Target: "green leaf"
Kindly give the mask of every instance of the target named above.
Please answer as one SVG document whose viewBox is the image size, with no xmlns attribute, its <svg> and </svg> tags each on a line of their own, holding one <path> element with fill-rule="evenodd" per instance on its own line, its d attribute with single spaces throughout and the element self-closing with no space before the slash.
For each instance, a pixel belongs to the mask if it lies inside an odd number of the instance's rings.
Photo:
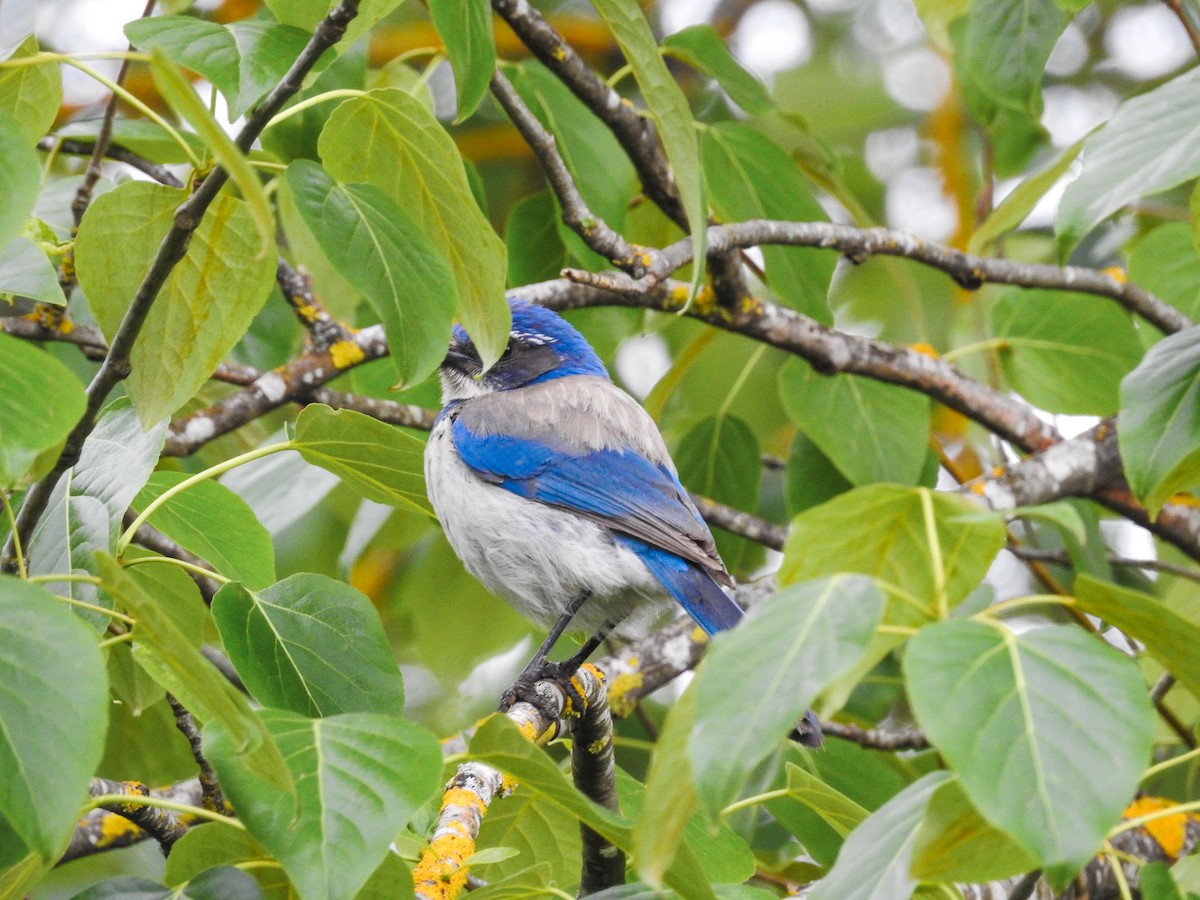
<svg viewBox="0 0 1200 900">
<path fill-rule="evenodd" d="M 516 856 L 490 863 L 486 869 L 478 874 L 491 884 L 525 874 L 524 882 L 534 881 L 534 875 L 528 871 L 532 863 L 536 863 L 536 872 L 543 876 L 537 885 L 544 888 L 548 884 L 570 884 L 579 877 L 580 835 L 577 820 L 564 810 L 528 792 L 519 790 L 490 807 L 484 819 L 476 844 L 479 848 L 507 848 L 517 851 Z M 545 848 L 553 846 L 557 850 L 552 854 L 545 853 Z M 536 890 L 523 896 L 538 896 Z"/>
<path fill-rule="evenodd" d="M 953 779 L 935 792 L 929 803 L 912 852 L 911 874 L 922 882 L 941 882 L 980 883 L 1007 878 L 1037 868 L 1037 860 L 1004 832 L 989 824 L 972 805 L 958 779 Z"/>
<path fill-rule="evenodd" d="M 243 829 L 213 821 L 202 828 L 192 828 L 173 845 L 171 854 L 166 861 L 164 879 L 169 886 L 187 882 L 205 870 L 220 866 L 244 866 L 244 870 L 254 878 L 264 896 L 270 900 L 295 900 L 295 892 L 283 871 L 262 846 Z"/>
<path fill-rule="evenodd" d="M 207 724 L 203 733 L 206 751 L 238 815 L 250 831 L 284 867 L 300 895 L 307 898 L 353 898 L 389 852 L 390 843 L 418 807 L 430 800 L 439 787 L 442 765 L 441 750 L 435 737 L 405 719 L 367 713 L 350 713 L 315 720 L 281 710 L 263 710 L 262 717 L 287 760 L 299 803 L 298 810 L 272 785 L 261 780 L 241 764 L 236 742 L 220 723 Z"/>
<path fill-rule="evenodd" d="M 661 886 L 665 873 L 677 856 L 688 823 L 701 806 L 687 743 L 696 723 L 696 690 L 688 688 L 669 709 L 654 749 L 646 777 L 645 793 L 633 832 L 633 854 L 639 875 L 653 885 Z M 626 815 L 631 815 L 630 810 L 624 809 Z"/>
<path fill-rule="evenodd" d="M 383 323 L 397 377 L 405 386 L 421 382 L 437 368 L 448 346 L 455 308 L 453 277 L 439 251 L 412 217 L 386 193 L 371 184 L 341 184 L 334 182 L 316 162 L 299 159 L 289 166 L 285 178 L 297 211 L 329 261 L 360 295 L 366 298 Z"/>
<path fill-rule="evenodd" d="M 504 231 L 504 242 L 509 247 L 507 283 L 510 287 L 534 283 L 557 278 L 562 268 L 567 265 L 568 255 L 556 223 L 557 211 L 553 197 L 547 189 L 521 199 L 511 207 Z"/>
<path fill-rule="evenodd" d="M 754 854 L 746 840 L 726 822 L 713 823 L 697 812 L 686 821 L 682 835 L 683 842 L 690 848 L 711 882 L 739 883 L 746 880 L 754 874 L 756 867 Z M 645 806 L 648 790 L 631 775 L 618 767 L 616 775 L 621 811 L 640 824 L 645 822 L 650 831 L 650 823 L 646 820 Z M 684 738 L 690 731 L 690 722 L 681 730 Z M 658 742 L 654 751 L 657 757 L 662 745 Z M 675 757 L 677 761 L 685 762 L 685 758 Z M 638 829 L 635 825 L 635 842 Z M 686 754 L 686 746 L 681 750 Z"/>
<path fill-rule="evenodd" d="M 690 297 L 694 297 L 703 281 L 705 269 L 708 212 L 704 179 L 693 119 L 685 96 L 669 72 L 637 0 L 593 0 L 593 5 L 612 32 L 636 79 L 644 100 L 655 123 L 684 209 L 692 241 L 694 261 Z"/>
<path fill-rule="evenodd" d="M 93 552 L 114 550 L 122 516 L 156 465 L 166 433 L 166 421 L 145 431 L 127 398 L 121 398 L 102 410 L 96 426 L 84 444 L 80 459 L 59 481 L 27 547 L 30 575 L 40 575 L 93 572 Z M 87 582 L 47 582 L 46 588 L 61 595 L 110 608 L 112 604 L 96 586 Z M 108 617 L 88 612 L 79 613 L 100 628 L 108 627 Z"/>
<path fill-rule="evenodd" d="M 0 486 L 12 486 L 25 474 L 39 454 L 63 441 L 84 412 L 86 401 L 82 386 L 74 374 L 57 360 L 35 345 L 0 333 L 0 383 L 5 387 L 0 393 Z M 37 415 L 30 415 L 29 399 L 36 397 L 38 404 Z"/>
<path fill-rule="evenodd" d="M 859 824 L 870 816 L 870 811 L 817 777 L 789 762 L 786 767 L 788 792 L 791 797 L 814 811 L 843 839 L 849 836 Z"/>
<path fill-rule="evenodd" d="M 34 242 L 23 236 L 18 236 L 0 250 L 0 304 L 8 297 L 23 297 L 40 302 L 60 306 L 66 306 L 66 299 L 57 278 L 57 272 L 46 255 Z"/>
<path fill-rule="evenodd" d="M 108 688 L 104 664 L 93 634 L 64 604 L 42 588 L 6 575 L 0 575 L 0 814 L 26 845 L 47 862 L 56 859 L 73 829 L 86 798 L 88 782 L 102 754 L 107 723 Z"/>
<path fill-rule="evenodd" d="M 212 612 L 228 655 L 254 697 L 264 706 L 280 708 L 315 717 L 354 712 L 375 712 L 399 716 L 405 707 L 402 679 L 377 613 L 368 598 L 350 586 L 321 575 L 299 573 L 261 591 L 253 592 L 236 583 L 224 586 L 213 599 Z"/>
<path fill-rule="evenodd" d="M 526 739 L 511 721 L 502 716 L 494 715 L 485 721 L 471 741 L 469 756 L 516 778 L 521 790 L 536 794 L 540 799 L 565 811 L 627 853 L 632 850 L 632 827 L 628 820 L 588 799 L 575 788 L 544 751 Z M 663 877 L 664 882 L 687 897 L 703 900 L 712 896 L 711 888 L 703 871 L 689 848 L 684 845 Z"/>
<path fill-rule="evenodd" d="M 496 53 L 493 35 L 491 3 L 486 0 L 429 0 L 429 12 L 433 23 L 444 43 L 454 74 L 458 107 L 456 121 L 460 122 L 469 117 L 487 93 L 496 62 Z"/>
<path fill-rule="evenodd" d="M 41 168 L 36 152 L 26 138 L 22 125 L 0 108 L 0 195 L 5 201 L 0 205 L 0 247 L 6 246 L 19 232 L 34 206 L 42 180 Z"/>
<path fill-rule="evenodd" d="M 74 896 L 71 900 L 259 900 L 263 896 L 251 875 L 232 867 L 220 867 L 201 872 L 186 884 L 173 889 L 141 877 L 125 876 L 108 879 L 93 885 Z"/>
<path fill-rule="evenodd" d="M 340 0 L 267 0 L 266 5 L 281 23 L 312 32 L 331 9 L 337 5 Z M 363 0 L 359 3 L 357 14 L 347 28 L 343 37 L 333 48 L 334 52 L 343 53 L 376 24 L 402 4 L 403 0 Z"/>
<path fill-rule="evenodd" d="M 488 367 L 498 359 L 507 343 L 512 319 L 503 295 L 506 269 L 505 248 L 473 198 L 459 152 L 438 121 L 412 96 L 397 89 L 382 89 L 340 104 L 330 117 L 317 144 L 328 171 L 337 180 L 349 183 L 366 182 L 383 190 L 417 221 L 452 270 L 458 296 L 457 313 Z"/>
<path fill-rule="evenodd" d="M 779 389 L 784 408 L 812 442 L 851 483 L 862 485 L 881 481 L 912 485 L 919 481 L 928 453 L 930 406 L 928 398 L 918 393 L 866 377 L 847 374 L 825 376 L 817 374 L 807 362 L 790 358 L 779 371 Z"/>
<path fill-rule="evenodd" d="M 963 600 L 979 583 L 1005 542 L 1005 529 L 1001 517 L 982 518 L 977 507 L 961 497 L 917 488 L 875 485 L 854 489 L 793 519 L 778 578 L 781 586 L 840 572 L 857 572 L 875 577 L 892 596 L 885 622 L 918 625 L 939 617 Z"/>
<path fill-rule="evenodd" d="M 1070 248 L 1099 223 L 1132 200 L 1173 187 L 1200 174 L 1200 92 L 1200 70 L 1193 68 L 1156 88 L 1122 103 L 1101 130 L 1088 138 L 1084 146 L 1081 175 L 1068 185 L 1057 210 L 1056 230 L 1061 248 Z"/>
<path fill-rule="evenodd" d="M 1194 650 L 1200 643 L 1200 627 L 1183 615 L 1153 596 L 1080 574 L 1075 578 L 1074 591 L 1078 607 L 1085 612 L 1099 617 L 1145 645 L 1147 651 L 1196 696 L 1200 697 L 1200 662 Z"/>
<path fill-rule="evenodd" d="M 727 222 L 762 218 L 799 221 L 826 221 L 828 217 L 813 197 L 809 186 L 796 164 L 777 143 L 752 127 L 735 122 L 723 122 L 705 128 L 701 145 L 704 171 L 714 209 Z M 774 292 L 790 307 L 826 324 L 833 324 L 826 297 L 837 259 L 831 254 L 814 252 L 811 248 L 764 246 L 763 251 L 767 280 Z"/>
<path fill-rule="evenodd" d="M 220 478 L 220 483 L 232 490 L 250 506 L 256 517 L 272 535 L 277 535 L 312 511 L 340 482 L 334 474 L 308 464 L 298 452 L 284 451 L 273 453 L 232 469 Z M 285 434 L 279 433 L 263 443 L 274 443 Z"/>
<path fill-rule="evenodd" d="M 97 552 L 96 566 L 107 590 L 120 600 L 136 621 L 134 632 L 135 658 L 159 683 L 205 723 L 219 725 L 232 742 L 231 752 L 244 769 L 271 786 L 281 803 L 294 807 L 294 794 L 289 773 L 279 749 L 261 720 L 251 709 L 246 698 L 231 685 L 201 653 L 194 636 L 188 636 L 170 614 L 163 610 L 158 601 L 129 576 L 112 557 Z"/>
<path fill-rule="evenodd" d="M 710 24 L 700 24 L 685 28 L 666 37 L 663 42 L 663 49 L 716 81 L 735 103 L 748 113 L 762 115 L 772 112 L 774 105 L 767 89 L 759 79 L 748 71 L 735 59 L 718 33 Z"/>
<path fill-rule="evenodd" d="M 911 896 L 917 881 L 909 874 L 910 860 L 920 824 L 932 795 L 953 776 L 946 772 L 931 772 L 907 787 L 864 821 L 845 841 L 833 868 L 811 893 L 812 900 L 888 900 Z"/>
<path fill-rule="evenodd" d="M 151 67 L 156 88 L 176 113 L 195 129 L 222 168 L 227 172 L 240 191 L 259 238 L 258 249 L 253 260 L 267 262 L 273 270 L 274 260 L 272 255 L 275 227 L 273 211 L 259 178 L 242 152 L 210 113 L 195 91 L 192 84 L 161 48 L 153 48 L 151 52 Z M 211 206 L 205 218 L 214 215 Z"/>
<path fill-rule="evenodd" d="M 628 158 L 611 132 L 562 82 L 540 63 L 529 61 L 507 69 L 515 88 L 530 109 L 555 138 L 556 146 L 590 210 L 619 232 L 625 228 L 629 203 L 637 191 L 637 176 Z M 579 236 L 562 222 L 562 214 L 554 194 L 547 194 L 548 211 L 544 221 L 555 228 L 559 239 L 578 263 L 589 268 L 602 269 L 610 265 L 585 245 Z M 517 251 L 527 255 L 537 248 L 519 247 Z M 512 284 L 523 284 L 542 279 L 528 278 Z M 549 277 L 558 277 L 559 266 Z"/>
<path fill-rule="evenodd" d="M 838 495 L 851 489 L 855 486 L 842 474 L 828 457 L 803 432 L 798 430 L 789 449 L 786 468 L 787 505 L 788 513 L 792 516 L 832 499 Z"/>
<path fill-rule="evenodd" d="M 297 419 L 293 445 L 306 461 L 335 473 L 361 496 L 371 500 L 432 515 L 425 490 L 423 468 L 424 442 L 404 431 L 352 410 L 334 410 L 321 404 L 309 404 Z"/>
<path fill-rule="evenodd" d="M 904 661 L 910 703 L 931 742 L 961 778 L 967 795 L 982 814 L 1035 855 L 1058 888 L 1090 859 L 1134 792 L 1149 757 L 1154 728 L 1153 713 L 1142 678 L 1131 660 L 1079 628 L 1056 625 L 1015 633 L 996 621 L 950 620 L 923 628 L 909 643 Z"/>
<path fill-rule="evenodd" d="M 1172 876 L 1171 871 L 1164 862 L 1149 862 L 1139 870 L 1138 887 L 1143 900 L 1184 900 L 1178 886 Z"/>
<path fill-rule="evenodd" d="M 738 796 L 754 767 L 768 756 L 802 717 L 819 692 L 858 662 L 873 635 L 885 607 L 884 593 L 868 578 L 848 575 L 791 586 L 753 607 L 737 629 L 715 636 L 695 679 L 697 714 L 689 750 L 697 789 L 704 808 L 712 818 Z"/>
<path fill-rule="evenodd" d="M 1002 295 L 991 310 L 991 332 L 1004 343 L 998 355 L 1009 385 L 1033 404 L 1052 413 L 1108 415 L 1117 411 L 1120 379 L 1136 365 L 1143 351 L 1128 315 L 1115 304 L 1087 295 L 1045 290 L 1009 291 Z"/>
<path fill-rule="evenodd" d="M 1045 134 L 1039 123 L 1042 110 L 1041 83 L 1046 62 L 1068 19 L 1052 0 L 994 0 L 972 5 L 962 29 L 955 58 L 966 101 L 974 116 L 988 127 L 996 147 L 997 163 L 1002 174 L 1011 174 L 1019 170 Z"/>
<path fill-rule="evenodd" d="M 217 572 L 254 588 L 264 587 L 275 581 L 274 550 L 270 536 L 246 503 L 229 489 L 211 479 L 193 485 L 170 499 L 150 517 L 149 523 L 185 548 L 210 564 Z M 134 509 L 142 509 L 165 492 L 187 478 L 186 472 L 155 472 L 133 502 Z"/>
<path fill-rule="evenodd" d="M 978 254 L 984 252 L 991 243 L 1019 227 L 1047 193 L 1069 169 L 1081 151 L 1086 138 L 1082 138 L 1061 152 L 1040 170 L 1028 176 L 1007 195 L 987 216 L 971 236 L 968 247 L 970 253 Z"/>
<path fill-rule="evenodd" d="M 1200 485 L 1200 345 L 1197 341 L 1200 326 L 1195 326 L 1161 340 L 1149 350 L 1140 364 L 1120 383 L 1121 413 L 1117 423 L 1118 437 L 1125 474 L 1134 493 L 1151 513 L 1156 513 L 1174 493 Z"/>
<path fill-rule="evenodd" d="M 130 21 L 123 29 L 131 44 L 144 51 L 159 49 L 179 65 L 194 70 L 218 88 L 226 98 L 230 121 L 237 119 L 279 82 L 308 42 L 310 35 L 303 30 L 264 19 L 250 19 L 223 25 L 190 16 L 157 16 Z"/>
<path fill-rule="evenodd" d="M 52 126 L 62 103 L 62 87 L 59 66 L 56 62 L 48 60 L 39 64 L 0 67 L 0 112 L 6 113 L 21 126 L 28 144 L 35 144 Z M 14 60 L 34 56 L 40 51 L 36 37 L 29 35 L 7 59 Z"/>
<path fill-rule="evenodd" d="M 198 391 L 245 332 L 267 298 L 276 271 L 273 257 L 254 258 L 255 227 L 245 202 L 223 194 L 217 198 L 191 239 L 187 255 L 167 279 L 132 350 L 132 374 L 125 383 L 143 423 L 154 423 L 171 414 Z M 187 192 L 145 182 L 127 182 L 95 199 L 84 215 L 75 247 L 77 274 L 101 329 L 110 340 L 117 331 L 131 298 L 135 295 L 173 221 L 175 208 L 186 199 Z"/>
<path fill-rule="evenodd" d="M 755 510 L 758 505 L 761 482 L 760 448 L 755 434 L 743 420 L 731 415 L 706 416 L 685 435 L 674 454 L 681 481 L 687 488 L 715 501 L 743 510 Z M 742 551 L 742 539 L 719 531 L 716 537 L 721 554 L 731 568 Z"/>
<path fill-rule="evenodd" d="M 1200 257 L 1195 246 L 1190 226 L 1183 223 L 1172 223 L 1155 228 L 1135 242 L 1129 250 L 1128 271 L 1129 280 L 1158 296 L 1193 319 L 1200 317 Z"/>
</svg>

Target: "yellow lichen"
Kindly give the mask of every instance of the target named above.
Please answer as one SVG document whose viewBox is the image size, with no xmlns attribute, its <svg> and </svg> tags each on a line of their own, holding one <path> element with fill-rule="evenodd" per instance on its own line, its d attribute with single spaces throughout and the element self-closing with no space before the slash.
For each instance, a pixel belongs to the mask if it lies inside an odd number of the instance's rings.
<svg viewBox="0 0 1200 900">
<path fill-rule="evenodd" d="M 1107 275 L 1116 281 L 1125 285 L 1128 281 L 1126 273 L 1120 266 L 1110 266 L 1101 270 L 1103 274 Z"/>
<path fill-rule="evenodd" d="M 1182 851 L 1185 842 L 1188 822 L 1197 817 L 1187 813 L 1177 813 L 1150 820 L 1140 827 L 1158 843 L 1169 860 L 1174 861 Z M 1123 818 L 1130 819 L 1171 808 L 1177 804 L 1173 801 L 1158 797 L 1141 797 L 1134 800 L 1123 813 Z"/>
<path fill-rule="evenodd" d="M 475 841 L 458 834 L 448 833 L 436 838 L 413 871 L 414 885 L 421 896 L 433 900 L 449 900 L 459 895 L 465 886 L 469 869 L 461 863 L 474 851 Z"/>
<path fill-rule="evenodd" d="M 455 787 L 446 790 L 443 797 L 442 810 L 455 806 L 467 807 L 482 813 L 486 807 L 482 800 L 475 792 L 462 788 Z"/>
<path fill-rule="evenodd" d="M 342 340 L 331 345 L 329 351 L 332 363 L 338 369 L 344 369 L 363 361 L 365 355 L 362 349 L 352 340 Z"/>
<path fill-rule="evenodd" d="M 936 349 L 930 344 L 922 342 L 918 342 L 910 345 L 910 349 L 922 355 L 936 359 L 939 355 Z"/>
<path fill-rule="evenodd" d="M 141 829 L 128 819 L 113 813 L 103 815 L 100 819 L 100 826 L 99 833 L 96 839 L 96 848 L 104 848 L 119 843 L 133 835 L 140 834 Z"/>
<path fill-rule="evenodd" d="M 295 308 L 297 313 L 305 323 L 312 323 L 317 321 L 320 316 L 320 310 L 313 304 L 301 302 Z"/>
</svg>

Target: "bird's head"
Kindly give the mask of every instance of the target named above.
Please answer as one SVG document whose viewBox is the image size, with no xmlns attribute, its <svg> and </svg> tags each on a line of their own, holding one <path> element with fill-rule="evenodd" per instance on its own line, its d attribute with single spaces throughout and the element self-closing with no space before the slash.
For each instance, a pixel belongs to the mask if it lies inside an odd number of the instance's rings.
<svg viewBox="0 0 1200 900">
<path fill-rule="evenodd" d="M 572 375 L 592 375 L 608 378 L 608 373 L 598 356 L 580 333 L 556 313 L 542 307 L 511 299 L 512 325 L 508 343 L 501 358 L 484 373 L 478 351 L 461 325 L 455 325 L 448 351 L 440 369 L 444 402 L 467 399 L 489 393 L 514 389 L 556 378 Z"/>
</svg>

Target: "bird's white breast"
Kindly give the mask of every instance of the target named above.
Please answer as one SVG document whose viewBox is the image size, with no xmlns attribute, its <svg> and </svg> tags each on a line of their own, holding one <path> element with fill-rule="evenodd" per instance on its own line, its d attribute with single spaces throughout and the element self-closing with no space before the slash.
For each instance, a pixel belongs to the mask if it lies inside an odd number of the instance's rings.
<svg viewBox="0 0 1200 900">
<path fill-rule="evenodd" d="M 607 622 L 629 618 L 626 630 L 636 631 L 668 610 L 671 600 L 633 552 L 615 543 L 604 528 L 572 513 L 529 500 L 478 478 L 460 459 L 451 436 L 452 418 L 446 415 L 433 429 L 424 455 L 428 495 L 449 542 L 470 573 L 525 616 L 547 627 L 556 620 L 565 606 L 585 589 L 593 595 L 576 617 L 572 628 L 594 631 Z"/>
</svg>

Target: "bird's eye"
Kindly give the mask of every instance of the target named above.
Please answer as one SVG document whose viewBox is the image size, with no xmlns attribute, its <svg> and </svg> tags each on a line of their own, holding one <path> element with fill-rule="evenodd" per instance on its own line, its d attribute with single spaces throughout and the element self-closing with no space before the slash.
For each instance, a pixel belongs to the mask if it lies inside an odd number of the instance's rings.
<svg viewBox="0 0 1200 900">
<path fill-rule="evenodd" d="M 501 356 L 501 360 L 505 360 L 511 357 L 513 352 L 514 346 L 513 342 L 510 340 L 506 346 Z"/>
</svg>

